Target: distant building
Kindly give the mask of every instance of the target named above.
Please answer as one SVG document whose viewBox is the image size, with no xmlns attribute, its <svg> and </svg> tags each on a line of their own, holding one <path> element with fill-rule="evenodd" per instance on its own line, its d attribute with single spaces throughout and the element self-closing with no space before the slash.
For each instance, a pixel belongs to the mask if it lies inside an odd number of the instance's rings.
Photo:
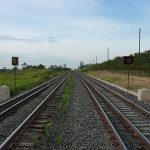
<svg viewBox="0 0 150 150">
<path fill-rule="evenodd" d="M 84 68 L 84 62 L 81 61 L 80 64 L 80 69 Z"/>
</svg>

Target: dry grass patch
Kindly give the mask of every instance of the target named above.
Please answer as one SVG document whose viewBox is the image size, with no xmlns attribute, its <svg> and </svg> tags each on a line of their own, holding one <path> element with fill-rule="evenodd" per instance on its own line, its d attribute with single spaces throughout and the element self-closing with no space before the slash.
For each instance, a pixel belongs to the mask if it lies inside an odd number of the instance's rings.
<svg viewBox="0 0 150 150">
<path fill-rule="evenodd" d="M 125 74 L 120 73 L 116 73 L 107 71 L 91 71 L 89 72 L 88 73 L 88 74 L 96 77 L 106 81 L 124 88 L 127 88 L 128 78 L 129 77 Z M 150 78 L 146 77 L 139 77 L 131 75 L 130 76 L 130 88 L 128 88 L 132 91 L 138 92 L 137 91 L 138 89 L 145 88 L 149 88 L 150 90 Z"/>
</svg>

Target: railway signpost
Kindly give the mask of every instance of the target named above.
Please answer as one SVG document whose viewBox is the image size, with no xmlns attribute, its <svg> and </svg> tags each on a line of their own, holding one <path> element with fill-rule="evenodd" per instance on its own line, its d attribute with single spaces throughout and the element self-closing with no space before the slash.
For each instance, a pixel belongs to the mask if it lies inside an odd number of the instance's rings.
<svg viewBox="0 0 150 150">
<path fill-rule="evenodd" d="M 19 58 L 17 57 L 12 57 L 12 65 L 14 66 L 13 70 L 14 68 L 14 87 L 16 90 L 16 73 L 17 67 L 19 64 Z"/>
<path fill-rule="evenodd" d="M 127 65 L 128 65 L 128 81 L 127 90 L 129 90 L 129 77 L 130 73 L 129 75 L 130 68 L 130 65 L 133 64 L 134 59 L 133 56 L 124 56 L 124 64 Z"/>
</svg>

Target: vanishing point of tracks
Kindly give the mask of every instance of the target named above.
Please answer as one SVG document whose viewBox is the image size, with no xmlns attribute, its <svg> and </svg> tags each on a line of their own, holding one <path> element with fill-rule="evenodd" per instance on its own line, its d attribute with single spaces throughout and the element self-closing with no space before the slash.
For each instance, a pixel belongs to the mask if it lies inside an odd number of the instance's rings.
<svg viewBox="0 0 150 150">
<path fill-rule="evenodd" d="M 1 109 L 0 116 L 0 122 L 1 122 L 6 119 L 4 118 L 10 117 L 12 113 L 15 113 L 15 111 L 27 103 L 32 100 L 32 98 L 36 96 L 43 91 L 54 84 L 55 84 L 55 88 L 54 86 L 53 89 L 42 101 L 22 122 L 6 139 L 2 142 L 0 146 L 0 150 L 4 150 L 8 149 L 13 146 L 15 147 L 15 140 L 17 144 L 17 140 L 22 133 L 30 126 L 33 130 L 29 132 L 40 132 L 41 129 L 43 129 L 44 124 L 48 122 L 46 115 L 52 110 L 54 106 L 49 101 L 50 98 L 53 97 L 56 92 L 64 82 L 65 81 L 67 77 L 66 76 L 62 76 L 52 80 L 33 89 L 8 101 L 0 105 L 0 111 Z M 22 146 L 33 147 L 31 146 L 34 146 L 29 143 L 24 143 Z M 39 115 L 38 117 L 36 116 Z"/>
<path fill-rule="evenodd" d="M 110 135 L 115 147 L 119 149 L 128 150 L 126 149 L 138 150 L 142 150 L 144 149 L 149 150 L 150 148 L 150 112 L 141 107 L 119 94 L 108 88 L 92 78 L 87 76 L 81 76 L 81 79 L 85 86 L 87 90 L 90 94 L 93 99 L 96 106 L 97 111 L 102 119 L 108 132 Z"/>
</svg>

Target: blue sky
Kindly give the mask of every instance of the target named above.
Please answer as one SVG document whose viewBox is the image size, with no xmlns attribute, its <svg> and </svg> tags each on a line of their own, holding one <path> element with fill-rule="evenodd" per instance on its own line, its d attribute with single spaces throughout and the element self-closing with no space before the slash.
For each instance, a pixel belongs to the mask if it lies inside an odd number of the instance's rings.
<svg viewBox="0 0 150 150">
<path fill-rule="evenodd" d="M 25 62 L 30 65 L 43 64 L 47 66 L 54 65 L 60 65 L 67 64 L 68 67 L 76 68 L 82 60 L 85 63 L 92 63 L 97 55 L 98 63 L 107 60 L 107 47 L 110 51 L 110 57 L 111 59 L 117 56 L 122 56 L 132 54 L 138 51 L 138 29 L 141 28 L 141 51 L 150 49 L 149 38 L 150 40 L 150 27 L 149 29 L 150 21 L 150 1 L 148 0 L 85 0 L 87 1 L 79 0 L 10 0 L 0 0 L 0 68 L 5 67 L 11 67 L 11 56 L 18 56 L 21 63 Z"/>
</svg>

